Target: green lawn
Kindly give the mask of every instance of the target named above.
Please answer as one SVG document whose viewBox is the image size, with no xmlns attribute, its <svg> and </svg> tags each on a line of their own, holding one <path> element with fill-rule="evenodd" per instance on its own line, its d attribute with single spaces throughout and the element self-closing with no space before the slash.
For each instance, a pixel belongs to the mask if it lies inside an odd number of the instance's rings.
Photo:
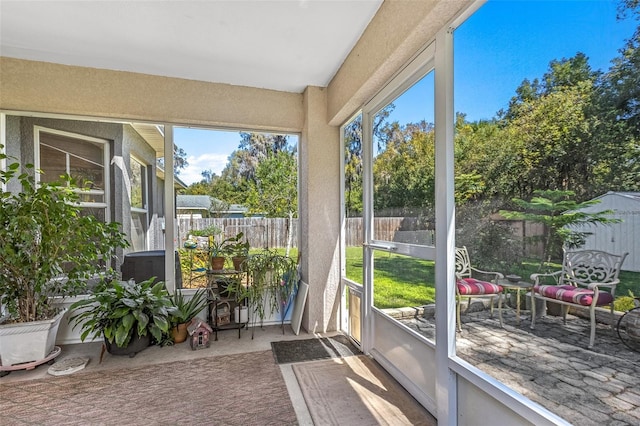
<svg viewBox="0 0 640 426">
<path fill-rule="evenodd" d="M 401 255 L 380 252 L 376 252 L 374 260 L 374 306 L 381 309 L 424 305 L 435 302 L 434 271 L 434 262 L 417 259 Z M 362 247 L 348 247 L 346 251 L 346 265 L 347 277 L 356 282 L 362 283 Z"/>
<path fill-rule="evenodd" d="M 374 306 L 380 309 L 403 307 L 411 307 L 434 303 L 435 299 L 435 289 L 434 262 L 417 259 L 401 255 L 376 251 L 374 265 Z M 624 304 L 617 305 L 615 309 L 626 310 L 632 306 L 632 302 L 628 297 L 631 290 L 635 296 L 640 296 L 640 273 L 624 271 L 620 274 L 621 283 L 616 290 L 617 299 L 625 298 Z M 348 278 L 362 284 L 362 247 L 349 247 L 346 251 L 346 273 Z M 533 273 L 538 272 L 539 261 L 535 260 L 524 261 L 521 268 L 510 272 L 517 274 L 526 279 Z M 184 258 L 183 270 L 185 282 L 188 282 L 188 267 Z M 293 248 L 290 253 L 290 257 L 297 258 L 297 249 Z M 276 249 L 279 253 L 284 254 L 285 249 Z M 194 266 L 198 263 L 205 265 L 204 261 L 199 262 L 195 261 Z M 555 265 L 559 270 L 562 265 Z"/>
<path fill-rule="evenodd" d="M 374 306 L 381 309 L 388 308 L 420 306 L 435 302 L 434 273 L 434 262 L 417 259 L 401 255 L 379 252 L 375 252 L 374 265 Z M 362 247 L 348 247 L 346 251 L 346 274 L 348 278 L 356 282 L 362 283 Z M 637 296 L 640 296 L 640 273 L 634 272 L 622 271 L 620 275 L 620 283 L 616 289 L 616 299 L 628 296 L 630 290 Z M 535 260 L 524 261 L 520 269 L 511 272 L 519 275 L 526 279 L 533 273 L 538 272 L 539 261 Z M 627 310 L 623 306 L 620 310 Z M 562 265 L 557 265 L 558 270 Z"/>
</svg>

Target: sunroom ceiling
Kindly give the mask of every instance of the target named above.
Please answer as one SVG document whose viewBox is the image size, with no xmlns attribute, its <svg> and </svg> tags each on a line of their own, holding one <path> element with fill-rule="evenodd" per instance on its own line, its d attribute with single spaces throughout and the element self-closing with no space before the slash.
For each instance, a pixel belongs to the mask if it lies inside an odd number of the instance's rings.
<svg viewBox="0 0 640 426">
<path fill-rule="evenodd" d="M 0 0 L 0 55 L 7 57 L 132 72 L 301 93 L 307 85 L 326 87 L 377 11 L 383 0 L 333 1 L 320 0 L 212 1 L 40 1 Z"/>
</svg>

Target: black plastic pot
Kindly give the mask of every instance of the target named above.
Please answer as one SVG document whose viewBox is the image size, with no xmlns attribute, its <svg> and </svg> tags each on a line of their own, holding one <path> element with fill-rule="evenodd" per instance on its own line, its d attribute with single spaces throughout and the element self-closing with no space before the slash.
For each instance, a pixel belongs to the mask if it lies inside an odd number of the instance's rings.
<svg viewBox="0 0 640 426">
<path fill-rule="evenodd" d="M 139 352 L 147 348 L 150 344 L 151 339 L 149 333 L 145 336 L 138 336 L 137 331 L 132 337 L 128 345 L 124 347 L 120 347 L 115 344 L 111 344 L 106 338 L 105 343 L 107 351 L 111 354 L 120 356 L 123 355 L 127 355 L 131 358 L 135 356 Z"/>
</svg>

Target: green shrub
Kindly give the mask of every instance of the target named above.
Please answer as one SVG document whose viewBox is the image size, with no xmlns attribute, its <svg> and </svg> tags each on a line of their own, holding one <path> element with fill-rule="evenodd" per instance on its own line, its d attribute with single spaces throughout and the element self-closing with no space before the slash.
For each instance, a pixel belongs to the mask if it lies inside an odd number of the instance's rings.
<svg viewBox="0 0 640 426">
<path fill-rule="evenodd" d="M 617 297 L 614 301 L 614 308 L 616 311 L 625 312 L 636 307 L 635 303 L 635 297 L 631 290 L 628 291 L 629 296 L 623 296 Z"/>
<path fill-rule="evenodd" d="M 456 233 L 456 247 L 467 246 L 473 266 L 483 270 L 511 273 L 519 270 L 522 263 L 522 242 L 514 237 L 512 228 L 508 223 L 491 220 L 492 208 L 491 204 L 483 205 L 479 204 L 461 206 L 456 217 L 457 226 Z"/>
</svg>

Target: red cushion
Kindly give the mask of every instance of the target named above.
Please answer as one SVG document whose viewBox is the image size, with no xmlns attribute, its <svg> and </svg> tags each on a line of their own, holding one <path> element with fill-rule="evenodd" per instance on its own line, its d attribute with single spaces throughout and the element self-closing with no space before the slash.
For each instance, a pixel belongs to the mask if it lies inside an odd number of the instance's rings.
<svg viewBox="0 0 640 426">
<path fill-rule="evenodd" d="M 501 293 L 503 289 L 501 286 L 490 282 L 482 281 L 472 278 L 465 278 L 457 281 L 457 287 L 459 295 L 473 295 L 492 294 L 496 294 Z"/>
<path fill-rule="evenodd" d="M 534 286 L 534 291 L 546 297 L 571 303 L 579 304 L 585 306 L 590 306 L 593 301 L 594 292 L 588 289 L 575 287 L 570 285 L 556 286 L 548 285 Z M 613 300 L 612 295 L 606 291 L 599 291 L 597 306 L 610 304 Z"/>
</svg>

